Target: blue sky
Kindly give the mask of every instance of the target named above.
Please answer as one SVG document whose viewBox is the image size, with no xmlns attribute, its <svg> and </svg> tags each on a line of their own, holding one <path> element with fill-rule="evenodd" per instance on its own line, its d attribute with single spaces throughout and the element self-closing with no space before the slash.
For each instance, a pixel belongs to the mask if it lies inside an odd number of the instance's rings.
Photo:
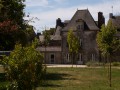
<svg viewBox="0 0 120 90">
<path fill-rule="evenodd" d="M 47 28 L 55 27 L 56 21 L 57 18 L 61 18 L 62 21 L 66 20 L 70 20 L 78 8 L 79 10 L 84 9 L 88 9 L 92 15 L 95 20 L 97 20 L 98 14 L 96 14 L 100 11 L 103 12 L 104 15 L 106 19 L 106 23 L 109 17 L 109 13 L 113 12 L 114 15 L 120 15 L 120 0 L 26 0 L 25 5 L 26 4 L 25 12 L 26 14 L 30 14 L 29 16 L 31 17 L 27 18 L 27 17 L 24 19 L 28 19 L 33 17 L 37 17 L 39 19 L 34 18 L 35 23 L 30 22 L 30 24 L 34 25 L 35 29 L 36 27 L 36 32 L 39 31 L 41 31 L 45 29 L 45 28 L 49 29 Z M 113 10 L 112 9 L 111 7 L 113 6 Z"/>
</svg>

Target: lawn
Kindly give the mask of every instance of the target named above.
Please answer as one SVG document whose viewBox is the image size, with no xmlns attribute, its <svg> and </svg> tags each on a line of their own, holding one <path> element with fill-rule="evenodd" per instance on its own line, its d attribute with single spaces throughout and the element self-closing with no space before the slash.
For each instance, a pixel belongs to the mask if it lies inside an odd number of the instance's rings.
<svg viewBox="0 0 120 90">
<path fill-rule="evenodd" d="M 108 74 L 107 75 L 108 69 L 109 68 L 47 68 L 47 73 L 46 80 L 42 86 L 42 87 L 37 88 L 37 90 L 120 90 L 120 69 L 114 69 L 116 68 L 112 69 L 112 88 L 109 87 Z"/>
</svg>

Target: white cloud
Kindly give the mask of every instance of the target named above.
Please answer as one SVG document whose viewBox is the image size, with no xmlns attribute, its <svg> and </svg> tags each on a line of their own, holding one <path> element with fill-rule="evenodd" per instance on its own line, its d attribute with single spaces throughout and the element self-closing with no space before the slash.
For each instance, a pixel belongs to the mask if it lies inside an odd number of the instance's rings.
<svg viewBox="0 0 120 90">
<path fill-rule="evenodd" d="M 120 12 L 119 9 L 120 11 L 120 1 L 118 0 L 114 0 L 110 2 L 104 2 L 100 4 L 92 5 L 86 4 L 88 5 L 80 5 L 68 8 L 61 8 L 49 11 L 40 12 L 32 13 L 31 12 L 31 16 L 37 17 L 41 20 L 39 21 L 35 21 L 37 22 L 32 25 L 35 25 L 37 28 L 38 29 L 42 30 L 41 29 L 40 27 L 45 27 L 43 26 L 51 27 L 55 27 L 56 21 L 57 18 L 61 18 L 63 21 L 67 19 L 71 19 L 75 12 L 76 12 L 77 8 L 80 10 L 82 9 L 86 9 L 88 8 L 91 14 L 95 20 L 97 20 L 98 14 L 99 11 L 103 12 L 103 16 L 104 15 L 106 20 L 108 20 L 109 16 L 109 12 L 110 13 L 112 12 L 112 8 L 111 8 L 113 5 L 113 12 L 116 16 L 116 13 Z"/>
<path fill-rule="evenodd" d="M 53 0 L 59 3 L 63 3 L 68 0 Z"/>
<path fill-rule="evenodd" d="M 35 1 L 31 0 L 26 0 L 26 2 L 25 2 L 27 6 L 28 7 L 32 7 L 36 6 L 47 7 L 49 3 L 48 4 L 48 0 L 33 0 Z"/>
</svg>

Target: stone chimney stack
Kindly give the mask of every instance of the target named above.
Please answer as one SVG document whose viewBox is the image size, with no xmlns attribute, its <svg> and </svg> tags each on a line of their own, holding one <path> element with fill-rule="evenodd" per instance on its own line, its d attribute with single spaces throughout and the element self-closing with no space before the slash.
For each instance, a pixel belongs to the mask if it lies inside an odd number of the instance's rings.
<svg viewBox="0 0 120 90">
<path fill-rule="evenodd" d="M 109 18 L 113 18 L 113 13 L 110 13 L 109 16 Z"/>
<path fill-rule="evenodd" d="M 59 17 L 56 21 L 56 29 L 57 27 L 58 26 L 63 27 L 64 26 L 63 21 L 62 23 L 60 18 Z"/>
<path fill-rule="evenodd" d="M 105 25 L 105 19 L 102 12 L 98 12 L 98 26 L 101 30 L 101 27 L 104 23 Z"/>
</svg>

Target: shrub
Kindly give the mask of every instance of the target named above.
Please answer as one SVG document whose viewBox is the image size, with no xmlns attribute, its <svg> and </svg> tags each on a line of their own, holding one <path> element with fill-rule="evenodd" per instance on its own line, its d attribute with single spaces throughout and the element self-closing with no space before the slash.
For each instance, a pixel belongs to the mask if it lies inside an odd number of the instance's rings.
<svg viewBox="0 0 120 90">
<path fill-rule="evenodd" d="M 3 60 L 5 65 L 7 65 L 5 69 L 5 70 L 7 74 L 7 78 L 10 82 L 10 85 L 8 86 L 8 90 L 31 90 L 37 86 L 40 80 L 41 81 L 43 78 L 43 74 L 44 76 L 45 67 L 41 64 L 43 64 L 43 58 L 42 54 L 38 51 L 36 51 L 34 43 L 32 45 L 27 47 L 23 47 L 19 44 L 16 45 L 14 50 L 10 53 L 10 56 L 5 56 Z"/>
<path fill-rule="evenodd" d="M 120 62 L 113 62 L 112 65 L 115 66 L 120 66 Z"/>
<path fill-rule="evenodd" d="M 89 61 L 85 64 L 89 67 L 94 66 L 103 66 L 103 63 L 102 63 L 95 61 Z"/>
</svg>

